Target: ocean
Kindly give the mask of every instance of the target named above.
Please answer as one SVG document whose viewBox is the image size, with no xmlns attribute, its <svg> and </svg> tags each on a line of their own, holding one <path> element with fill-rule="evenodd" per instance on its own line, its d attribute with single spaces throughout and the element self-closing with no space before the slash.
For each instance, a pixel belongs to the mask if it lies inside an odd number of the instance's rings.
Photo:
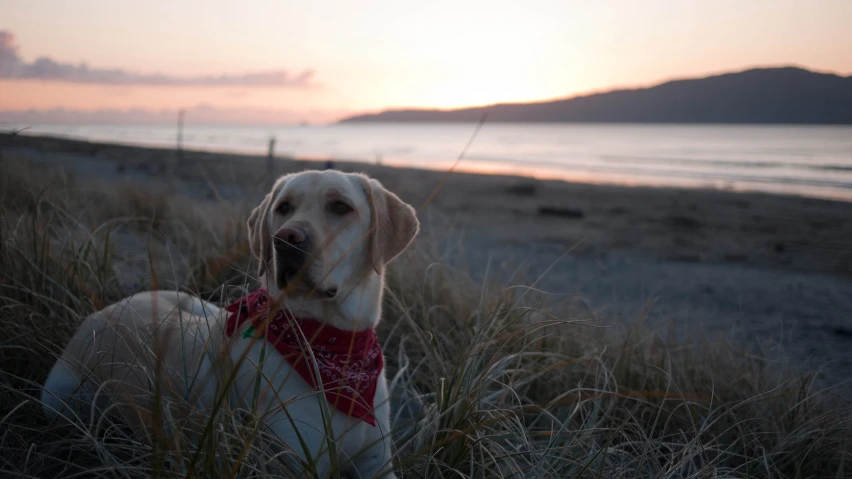
<svg viewBox="0 0 852 479">
<path fill-rule="evenodd" d="M 529 124 L 485 123 L 457 167 L 458 170 L 629 185 L 723 188 L 852 200 L 852 126 L 684 125 L 578 124 Z M 213 151 L 266 154 L 270 138 L 275 138 L 275 155 L 315 159 L 337 159 L 447 170 L 454 163 L 476 130 L 476 124 L 387 124 L 366 123 L 318 126 L 184 126 L 183 148 Z M 171 147 L 176 146 L 176 126 L 82 125 L 38 125 L 27 130 L 27 134 L 51 135 L 104 142 Z M 1 130 L 11 129 L 13 125 L 4 125 Z"/>
</svg>

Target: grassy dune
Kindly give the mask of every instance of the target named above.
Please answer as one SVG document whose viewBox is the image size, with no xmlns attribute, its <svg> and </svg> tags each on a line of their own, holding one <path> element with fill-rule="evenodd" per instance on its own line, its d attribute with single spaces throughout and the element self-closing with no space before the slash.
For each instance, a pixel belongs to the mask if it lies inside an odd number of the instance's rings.
<svg viewBox="0 0 852 479">
<path fill-rule="evenodd" d="M 663 331 L 633 330 L 604 335 L 532 285 L 478 282 L 456 267 L 448 247 L 433 234 L 424 236 L 390 267 L 381 335 L 394 397 L 419 401 L 413 421 L 395 421 L 395 469 L 400 477 L 543 477 L 847 477 L 852 466 L 852 410 L 850 404 L 814 387 L 809 375 L 793 373 L 786 366 L 748 355 L 723 341 L 688 346 L 671 342 Z M 190 202 L 175 188 L 154 189 L 136 184 L 75 179 L 7 157 L 0 164 L 0 436 L 0 477 L 277 477 L 297 474 L 282 470 L 281 453 L 259 434 L 249 412 L 223 410 L 202 441 L 190 441 L 207 425 L 154 417 L 165 425 L 146 437 L 100 420 L 61 428 L 47 425 L 38 404 L 38 386 L 80 320 L 107 303 L 147 288 L 182 288 L 221 304 L 239 295 L 242 288 L 255 288 L 244 223 L 262 187 L 240 202 L 216 200 Z M 232 180 L 253 189 L 246 178 Z"/>
</svg>

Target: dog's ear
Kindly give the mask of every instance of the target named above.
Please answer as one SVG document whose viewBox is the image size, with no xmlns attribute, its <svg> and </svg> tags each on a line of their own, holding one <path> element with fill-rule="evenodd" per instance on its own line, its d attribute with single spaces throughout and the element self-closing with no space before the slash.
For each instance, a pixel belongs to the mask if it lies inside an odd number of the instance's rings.
<svg viewBox="0 0 852 479">
<path fill-rule="evenodd" d="M 284 177 L 281 177 L 275 184 L 259 205 L 253 209 L 247 221 L 247 225 L 250 248 L 251 252 L 258 260 L 259 264 L 258 273 L 258 278 L 267 271 L 268 263 L 272 261 L 272 255 L 269 225 L 269 211 L 283 184 Z"/>
<path fill-rule="evenodd" d="M 258 206 L 253 209 L 247 221 L 248 234 L 250 247 L 252 253 L 259 261 L 258 278 L 265 273 L 267 268 L 267 264 L 271 261 L 271 248 L 269 236 L 268 214 L 270 206 L 274 198 L 273 193 L 269 192 Z"/>
<path fill-rule="evenodd" d="M 385 189 L 383 185 L 377 180 L 360 174 L 359 178 L 366 195 L 371 211 L 370 256 L 371 262 L 376 272 L 381 274 L 385 266 L 389 263 L 408 247 L 419 231 L 419 223 L 414 209 L 393 193 Z"/>
</svg>

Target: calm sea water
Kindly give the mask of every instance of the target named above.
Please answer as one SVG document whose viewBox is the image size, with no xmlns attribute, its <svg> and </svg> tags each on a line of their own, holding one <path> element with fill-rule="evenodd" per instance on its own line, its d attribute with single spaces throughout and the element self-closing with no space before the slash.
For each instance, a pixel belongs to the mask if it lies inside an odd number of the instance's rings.
<svg viewBox="0 0 852 479">
<path fill-rule="evenodd" d="M 462 170 L 526 175 L 535 177 L 636 185 L 704 187 L 784 193 L 852 200 L 852 126 L 639 125 L 597 125 L 485 124 L 458 167 Z M 445 169 L 454 163 L 476 129 L 474 124 L 358 124 L 354 125 L 300 126 L 185 126 L 183 138 L 184 148 L 265 154 L 270 137 L 276 138 L 276 154 L 318 159 L 331 158 Z M 29 134 L 47 134 L 92 140 L 144 145 L 175 146 L 177 129 L 173 126 L 43 125 L 28 129 Z"/>
</svg>

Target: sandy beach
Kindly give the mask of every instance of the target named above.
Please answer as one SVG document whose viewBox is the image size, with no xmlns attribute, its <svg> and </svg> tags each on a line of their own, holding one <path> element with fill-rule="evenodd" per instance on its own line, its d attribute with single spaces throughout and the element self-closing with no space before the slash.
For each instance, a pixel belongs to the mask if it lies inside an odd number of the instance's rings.
<svg viewBox="0 0 852 479">
<path fill-rule="evenodd" d="M 768 354 L 780 353 L 809 369 L 820 369 L 825 384 L 840 384 L 852 378 L 852 219 L 852 203 L 791 196 L 704 190 L 626 187 L 536 180 L 526 178 L 431 171 L 335 161 L 337 169 L 369 173 L 418 209 L 424 229 L 420 241 L 430 241 L 450 252 L 476 275 L 487 275 L 506 284 L 532 284 L 551 293 L 579 316 L 595 318 L 601 325 L 622 326 L 642 321 L 667 332 L 700 337 L 708 332 L 721 334 L 745 347 L 761 346 Z M 185 151 L 180 159 L 175 151 L 5 134 L 0 135 L 0 160 L 22 160 L 73 176 L 77 181 L 128 181 L 157 188 L 168 187 L 194 200 L 253 203 L 257 184 L 269 180 L 267 158 Z M 275 174 L 325 166 L 321 163 L 276 157 L 273 164 Z"/>
</svg>

